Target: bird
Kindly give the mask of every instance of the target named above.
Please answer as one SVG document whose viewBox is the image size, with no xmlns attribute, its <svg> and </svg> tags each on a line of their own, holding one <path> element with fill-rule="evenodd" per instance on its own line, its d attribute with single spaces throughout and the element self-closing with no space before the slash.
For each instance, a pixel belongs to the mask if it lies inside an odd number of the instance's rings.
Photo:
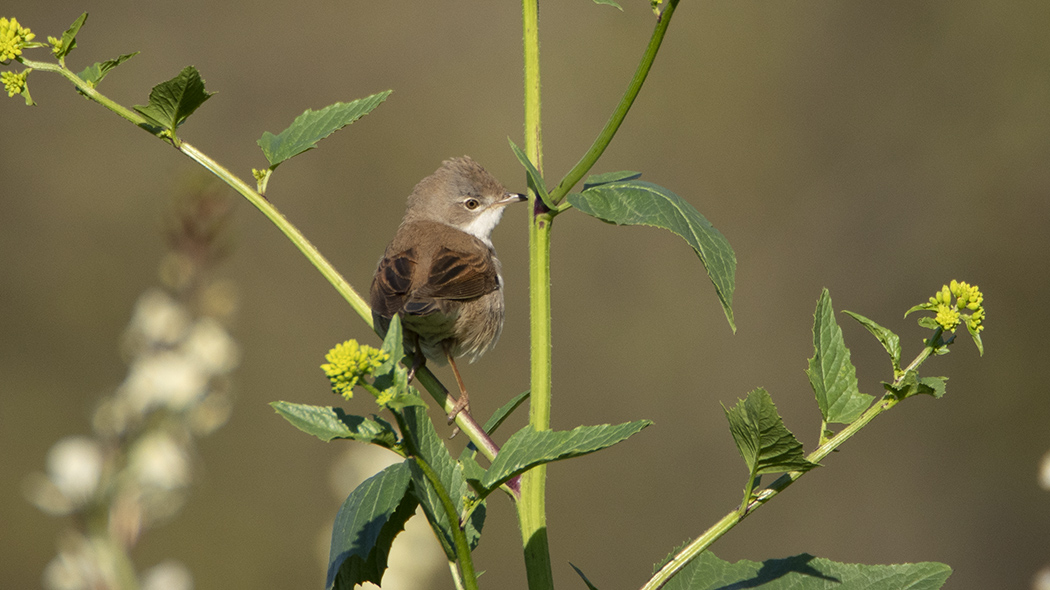
<svg viewBox="0 0 1050 590">
<path fill-rule="evenodd" d="M 461 411 L 469 415 L 469 397 L 455 359 L 464 357 L 473 362 L 494 346 L 502 331 L 504 316 L 503 280 L 500 263 L 491 240 L 491 233 L 500 220 L 507 205 L 526 200 L 526 195 L 510 192 L 495 178 L 469 156 L 447 159 L 435 172 L 418 183 L 408 198 L 404 218 L 377 265 L 370 289 L 370 305 L 377 330 L 384 337 L 393 315 L 399 315 L 402 321 L 406 349 L 414 353 L 408 381 L 429 360 L 440 366 L 450 364 L 461 392 L 447 418 L 450 425 Z"/>
</svg>

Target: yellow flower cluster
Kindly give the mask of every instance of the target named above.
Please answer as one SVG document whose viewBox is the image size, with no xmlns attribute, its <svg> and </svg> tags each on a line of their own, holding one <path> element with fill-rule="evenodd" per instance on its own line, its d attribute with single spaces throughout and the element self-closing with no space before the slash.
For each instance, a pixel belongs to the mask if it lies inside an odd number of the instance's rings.
<svg viewBox="0 0 1050 590">
<path fill-rule="evenodd" d="M 36 36 L 29 29 L 21 26 L 15 18 L 8 19 L 0 17 L 0 62 L 7 62 L 22 54 L 22 49 Z"/>
<path fill-rule="evenodd" d="M 10 72 L 0 72 L 0 79 L 10 98 L 22 92 L 25 87 L 27 75 L 29 71 L 28 69 L 20 73 Z"/>
<path fill-rule="evenodd" d="M 983 304 L 983 295 L 977 286 L 972 286 L 968 283 L 952 280 L 949 285 L 944 285 L 936 295 L 931 297 L 927 308 L 938 311 L 935 320 L 947 331 L 953 331 L 965 319 L 969 330 L 976 333 L 984 329 L 983 322 L 985 315 Z M 961 314 L 960 310 L 970 310 L 972 314 Z M 954 296 L 956 302 L 951 302 Z"/>
<path fill-rule="evenodd" d="M 327 353 L 325 358 L 329 362 L 320 366 L 331 381 L 333 392 L 337 393 L 348 399 L 352 398 L 352 388 L 365 376 L 376 370 L 380 366 L 389 358 L 389 354 L 385 352 L 366 345 L 360 345 L 354 340 L 350 340 L 336 346 Z"/>
</svg>

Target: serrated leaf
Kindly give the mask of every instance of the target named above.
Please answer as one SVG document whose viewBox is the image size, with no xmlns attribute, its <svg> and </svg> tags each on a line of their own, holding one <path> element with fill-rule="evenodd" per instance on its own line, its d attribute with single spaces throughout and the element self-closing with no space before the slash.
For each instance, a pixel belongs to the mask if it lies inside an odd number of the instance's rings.
<svg viewBox="0 0 1050 590">
<path fill-rule="evenodd" d="M 547 208 L 553 210 L 557 208 L 552 204 L 542 176 L 538 170 L 525 153 L 508 136 L 508 141 L 513 152 L 526 171 L 529 185 L 536 193 Z"/>
<path fill-rule="evenodd" d="M 364 482 L 351 492 L 340 508 L 334 521 L 326 583 L 326 588 L 337 590 L 351 590 L 358 584 L 365 582 L 380 583 L 386 567 L 391 545 L 396 535 L 402 531 L 407 520 L 413 515 L 418 504 L 413 496 L 407 492 L 411 481 L 411 476 L 407 461 L 390 466 Z"/>
<path fill-rule="evenodd" d="M 270 403 L 277 412 L 295 427 L 326 442 L 336 439 L 348 439 L 375 444 L 388 448 L 392 447 L 397 443 L 398 437 L 392 425 L 378 417 L 367 418 L 360 416 L 346 414 L 341 408 L 326 407 L 280 401 Z"/>
<path fill-rule="evenodd" d="M 917 372 L 913 371 L 908 371 L 900 380 L 899 384 L 883 382 L 884 388 L 896 397 L 901 400 L 917 395 L 922 394 L 930 395 L 938 399 L 945 394 L 947 377 L 931 377 L 919 378 Z"/>
<path fill-rule="evenodd" d="M 928 395 L 932 395 L 936 400 L 942 397 L 946 392 L 946 382 L 949 377 L 925 377 L 919 379 L 919 383 L 931 389 Z"/>
<path fill-rule="evenodd" d="M 339 102 L 315 111 L 308 109 L 296 118 L 289 127 L 276 135 L 266 131 L 257 142 L 270 164 L 271 171 L 290 158 L 316 147 L 317 142 L 366 115 L 377 107 L 391 94 L 392 89 L 346 103 Z"/>
<path fill-rule="evenodd" d="M 828 290 L 824 288 L 818 301 L 814 316 L 813 338 L 814 348 L 814 356 L 809 361 L 809 367 L 806 372 L 816 396 L 824 421 L 828 423 L 849 423 L 856 419 L 871 403 L 874 397 L 859 392 L 855 369 L 850 360 L 850 351 L 845 345 L 841 329 L 834 318 L 834 312 Z"/>
<path fill-rule="evenodd" d="M 612 0 L 593 0 L 596 4 L 603 5 L 607 5 L 612 6 L 618 9 L 622 12 L 623 10 L 619 4 Z"/>
<path fill-rule="evenodd" d="M 634 171 L 618 171 L 593 175 L 588 176 L 584 183 L 584 190 L 597 186 L 614 182 L 634 180 L 640 178 L 643 173 Z"/>
<path fill-rule="evenodd" d="M 135 52 L 130 54 L 125 54 L 113 59 L 102 62 L 97 62 L 81 71 L 77 76 L 90 84 L 93 88 L 98 86 L 102 79 L 113 69 L 133 57 L 139 54 L 139 52 Z"/>
<path fill-rule="evenodd" d="M 820 466 L 805 459 L 802 445 L 784 425 L 770 396 L 764 389 L 758 388 L 730 409 L 724 408 L 735 443 L 744 459 L 752 476 L 768 473 L 776 473 L 794 471 L 805 471 Z"/>
<path fill-rule="evenodd" d="M 732 563 L 721 560 L 709 551 L 701 554 L 666 584 L 663 588 L 667 590 L 724 590 L 730 588 L 758 588 L 766 590 L 936 590 L 942 587 L 952 572 L 948 565 L 933 562 L 887 565 L 846 564 L 804 554 L 782 559 L 772 559 L 761 563 L 745 560 Z"/>
<path fill-rule="evenodd" d="M 581 426 L 569 431 L 536 431 L 529 425 L 516 432 L 503 446 L 487 471 L 482 484 L 485 489 L 491 491 L 515 476 L 520 474 L 537 465 L 584 455 L 609 447 L 628 438 L 650 425 L 652 421 L 642 420 L 616 425 Z"/>
<path fill-rule="evenodd" d="M 174 136 L 176 129 L 200 106 L 214 94 L 206 91 L 204 82 L 196 68 L 188 65 L 176 77 L 154 86 L 150 93 L 148 105 L 137 105 L 133 108 L 149 120 L 151 124 L 169 133 Z"/>
<path fill-rule="evenodd" d="M 64 32 L 61 38 L 59 46 L 54 54 L 57 59 L 62 60 L 76 47 L 76 36 L 88 17 L 88 13 L 85 12 Z"/>
<path fill-rule="evenodd" d="M 586 576 L 580 569 L 570 562 L 568 563 L 580 577 L 588 589 L 589 590 L 599 590 L 590 581 Z"/>
<path fill-rule="evenodd" d="M 439 479 L 455 505 L 459 519 L 465 514 L 465 500 L 471 492 L 461 465 L 452 459 L 443 441 L 436 431 L 424 408 L 409 407 L 403 413 L 408 436 L 412 438 L 421 458 L 426 461 L 437 474 Z M 412 464 L 413 490 L 433 528 L 441 533 L 437 536 L 450 561 L 455 559 L 455 553 L 450 526 L 459 526 L 459 522 L 450 523 L 436 490 L 418 467 Z M 471 550 L 478 545 L 486 513 L 483 500 L 466 521 L 465 531 Z"/>
<path fill-rule="evenodd" d="M 900 358 L 901 354 L 900 339 L 895 333 L 864 316 L 847 310 L 842 311 L 856 320 L 867 329 L 870 333 L 876 337 L 890 356 L 895 373 L 900 372 Z"/>
<path fill-rule="evenodd" d="M 666 229 L 682 237 L 692 247 L 704 266 L 714 286 L 727 319 L 732 329 L 736 331 L 732 302 L 735 285 L 736 256 L 726 238 L 688 202 L 667 189 L 648 182 L 637 180 L 624 180 L 594 186 L 579 193 L 569 194 L 567 198 L 572 206 L 587 214 L 606 222 L 621 225 L 645 225 Z"/>
</svg>

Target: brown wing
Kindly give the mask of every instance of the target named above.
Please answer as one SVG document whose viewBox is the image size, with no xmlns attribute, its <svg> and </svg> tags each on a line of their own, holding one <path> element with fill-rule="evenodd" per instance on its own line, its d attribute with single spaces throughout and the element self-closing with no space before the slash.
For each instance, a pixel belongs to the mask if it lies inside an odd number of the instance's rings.
<svg viewBox="0 0 1050 590">
<path fill-rule="evenodd" d="M 389 318 L 401 311 L 412 288 L 412 278 L 418 264 L 415 249 L 409 248 L 386 256 L 380 261 L 375 273 L 370 292 L 370 305 L 374 313 L 380 316 Z"/>
<path fill-rule="evenodd" d="M 480 297 L 498 288 L 498 273 L 487 247 L 483 250 L 473 249 L 466 251 L 442 246 L 431 261 L 429 272 L 425 283 L 413 293 L 413 298 L 428 298 L 454 300 L 468 300 Z"/>
<path fill-rule="evenodd" d="M 371 290 L 371 307 L 375 313 L 388 318 L 400 312 L 416 315 L 425 315 L 438 310 L 446 310 L 450 304 L 478 298 L 499 288 L 498 264 L 487 245 L 471 235 L 431 222 L 416 222 L 400 230 L 378 266 Z"/>
</svg>

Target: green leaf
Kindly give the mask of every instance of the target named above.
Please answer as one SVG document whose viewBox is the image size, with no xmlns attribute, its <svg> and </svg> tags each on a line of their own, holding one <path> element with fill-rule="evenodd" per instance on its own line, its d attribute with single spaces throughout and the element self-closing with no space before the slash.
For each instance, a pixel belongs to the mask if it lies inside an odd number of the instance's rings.
<svg viewBox="0 0 1050 590">
<path fill-rule="evenodd" d="M 924 316 L 917 319 L 918 326 L 928 329 L 935 330 L 941 327 L 934 317 L 928 316 Z"/>
<path fill-rule="evenodd" d="M 651 424 L 648 419 L 616 425 L 581 426 L 569 431 L 536 431 L 529 425 L 516 432 L 504 445 L 488 469 L 481 485 L 490 492 L 508 480 L 538 465 L 588 454 L 609 447 L 630 437 Z"/>
<path fill-rule="evenodd" d="M 554 211 L 558 208 L 551 202 L 549 194 L 544 184 L 543 178 L 537 169 L 525 153 L 508 137 L 509 144 L 512 150 L 519 161 L 526 170 L 529 185 L 536 193 L 547 208 Z"/>
<path fill-rule="evenodd" d="M 196 68 L 188 65 L 176 77 L 154 86 L 150 93 L 148 105 L 137 105 L 133 108 L 150 121 L 152 125 L 174 137 L 176 129 L 200 106 L 215 93 L 206 92 L 204 82 Z"/>
<path fill-rule="evenodd" d="M 820 466 L 805 459 L 802 445 L 784 425 L 770 396 L 766 390 L 759 388 L 749 393 L 746 399 L 740 401 L 731 409 L 724 408 L 734 440 L 749 469 L 752 476 L 768 473 L 776 473 L 794 471 L 805 471 Z"/>
<path fill-rule="evenodd" d="M 62 60 L 76 47 L 76 36 L 88 17 L 88 13 L 85 12 L 64 32 L 61 38 L 59 47 L 54 54 L 57 59 Z"/>
<path fill-rule="evenodd" d="M 307 110 L 296 118 L 289 127 L 277 135 L 266 131 L 257 142 L 270 164 L 271 171 L 290 158 L 316 147 L 317 142 L 369 113 L 377 107 L 391 94 L 392 90 L 389 90 L 347 103 L 335 103 L 317 111 Z"/>
<path fill-rule="evenodd" d="M 391 424 L 378 417 L 368 418 L 347 414 L 340 408 L 325 407 L 281 401 L 277 401 L 270 404 L 277 412 L 295 427 L 326 442 L 336 439 L 348 439 L 375 444 L 388 448 L 395 446 L 398 441 L 398 437 Z"/>
<path fill-rule="evenodd" d="M 406 461 L 388 467 L 353 490 L 339 509 L 334 522 L 326 583 L 327 589 L 352 590 L 356 585 L 368 581 L 379 585 L 386 567 L 391 545 L 396 535 L 402 531 L 407 520 L 413 515 L 418 504 L 412 494 L 407 493 L 411 480 L 411 473 Z"/>
<path fill-rule="evenodd" d="M 400 317 L 399 315 L 394 315 L 389 321 L 381 348 L 381 350 L 388 353 L 389 357 L 375 372 L 376 375 L 383 375 L 389 373 L 394 370 L 398 363 L 404 356 L 403 330 Z"/>
<path fill-rule="evenodd" d="M 409 407 L 403 413 L 406 429 L 420 455 L 437 474 L 440 481 L 455 505 L 460 519 L 465 513 L 466 501 L 472 491 L 468 484 L 461 465 L 452 459 L 442 439 L 437 433 L 424 407 Z M 455 553 L 450 526 L 459 526 L 459 522 L 450 523 L 436 491 L 418 466 L 412 464 L 413 490 L 433 528 L 438 532 L 437 536 L 450 560 L 455 560 Z M 485 508 L 483 500 L 466 521 L 465 533 L 472 550 L 479 543 L 485 516 Z"/>
<path fill-rule="evenodd" d="M 983 356 L 983 343 L 979 332 L 972 327 L 969 322 L 964 321 L 967 327 L 969 333 L 979 352 L 979 356 Z"/>
<path fill-rule="evenodd" d="M 642 173 L 634 171 L 619 171 L 592 175 L 588 176 L 584 183 L 584 190 L 597 186 L 614 182 L 634 180 L 640 178 Z"/>
<path fill-rule="evenodd" d="M 389 399 L 384 400 L 380 405 L 391 410 L 400 411 L 407 407 L 414 406 L 427 406 L 416 389 L 409 385 L 406 368 L 398 364 L 398 360 L 403 358 L 404 354 L 403 332 L 400 317 L 396 315 L 390 320 L 381 350 L 388 353 L 388 359 L 376 369 L 375 374 L 374 386 L 380 391 L 390 395 Z"/>
<path fill-rule="evenodd" d="M 809 367 L 806 372 L 809 378 L 825 422 L 832 423 L 849 423 L 856 419 L 871 403 L 874 397 L 859 392 L 855 369 L 850 360 L 850 351 L 845 345 L 841 329 L 835 319 L 829 292 L 826 287 L 818 300 L 813 327 L 814 356 L 809 361 Z"/>
<path fill-rule="evenodd" d="M 510 415 L 515 410 L 528 399 L 531 393 L 528 390 L 519 394 L 501 407 L 487 420 L 484 426 L 484 430 L 491 436 L 496 430 Z"/>
<path fill-rule="evenodd" d="M 619 4 L 612 0 L 593 0 L 596 4 L 603 5 L 607 5 L 612 6 L 618 9 L 622 12 L 623 10 Z"/>
<path fill-rule="evenodd" d="M 484 477 L 485 469 L 476 461 L 476 450 L 472 449 L 469 444 L 461 453 L 457 461 L 461 466 L 464 477 L 475 489 L 482 490 L 481 482 Z"/>
<path fill-rule="evenodd" d="M 892 383 L 883 382 L 884 388 L 896 397 L 901 400 L 917 395 L 922 394 L 930 395 L 937 399 L 943 396 L 946 392 L 946 385 L 947 377 L 931 377 L 919 378 L 916 371 L 908 371 L 896 386 Z"/>
<path fill-rule="evenodd" d="M 758 588 L 765 590 L 933 590 L 941 588 L 951 573 L 951 568 L 944 564 L 933 562 L 887 565 L 846 564 L 804 554 L 782 559 L 773 559 L 760 563 L 744 560 L 732 563 L 721 560 L 709 551 L 701 554 L 664 586 L 664 590 L 711 590 L 733 588 Z"/>
<path fill-rule="evenodd" d="M 90 84 L 93 88 L 98 86 L 102 79 L 114 68 L 131 58 L 139 54 L 139 52 L 135 52 L 130 54 L 125 54 L 113 59 L 102 62 L 97 62 L 81 71 L 77 76 Z"/>
<path fill-rule="evenodd" d="M 667 189 L 648 182 L 636 180 L 622 180 L 593 186 L 580 193 L 569 194 L 567 198 L 572 206 L 587 214 L 606 222 L 621 225 L 645 225 L 666 229 L 682 237 L 692 247 L 704 266 L 715 288 L 727 319 L 732 329 L 736 330 L 732 304 L 735 281 L 736 256 L 726 238 L 689 203 Z"/>
<path fill-rule="evenodd" d="M 890 330 L 880 325 L 866 317 L 847 310 L 842 311 L 860 323 L 872 334 L 878 339 L 890 356 L 895 373 L 900 372 L 900 363 L 901 349 L 899 336 Z"/>
<path fill-rule="evenodd" d="M 590 581 L 584 574 L 580 569 L 570 562 L 569 564 L 580 577 L 583 581 L 588 589 L 589 590 L 597 590 L 596 586 L 590 582 Z M 599 0 L 595 0 L 596 2 Z"/>
<path fill-rule="evenodd" d="M 922 311 L 937 310 L 937 304 L 928 302 L 916 305 L 911 308 L 907 310 L 904 316 L 905 318 L 912 313 L 918 311 Z"/>
<path fill-rule="evenodd" d="M 936 400 L 944 396 L 946 392 L 946 382 L 949 377 L 926 377 L 918 379 L 920 384 L 932 390 L 928 395 L 932 395 Z"/>
</svg>

